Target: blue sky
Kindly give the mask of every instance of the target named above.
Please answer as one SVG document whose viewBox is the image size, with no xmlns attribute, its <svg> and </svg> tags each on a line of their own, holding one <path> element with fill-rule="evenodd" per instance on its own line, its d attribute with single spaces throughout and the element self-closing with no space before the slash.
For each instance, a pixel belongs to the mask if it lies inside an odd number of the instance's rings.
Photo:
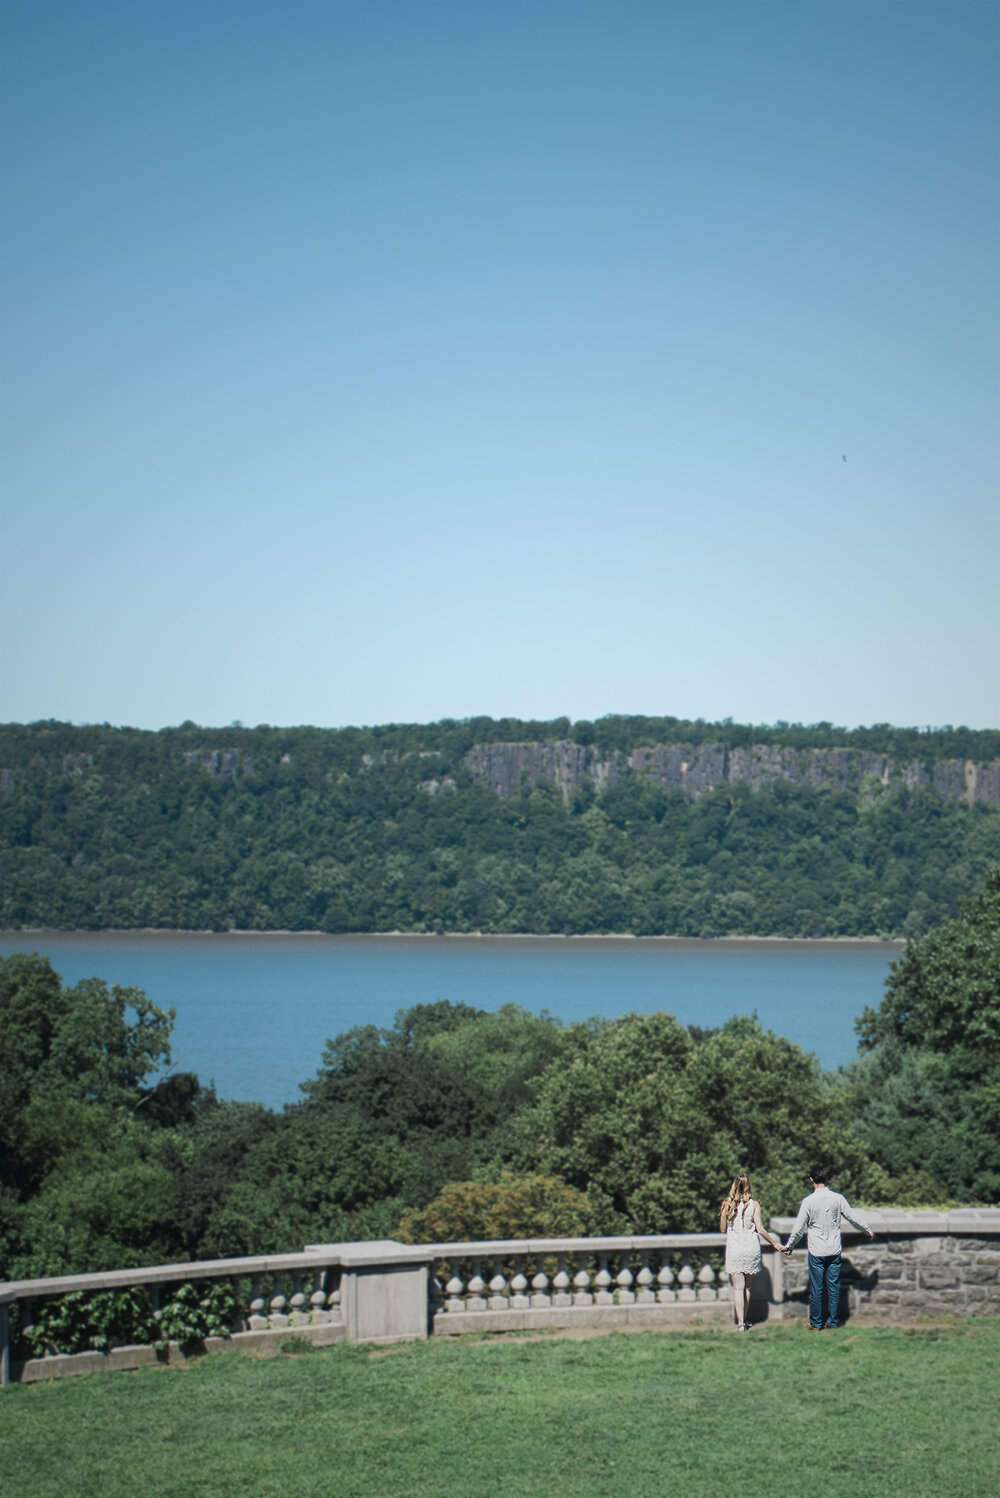
<svg viewBox="0 0 1000 1498">
<path fill-rule="evenodd" d="M 565 1 L 349 4 L 3 0 L 0 92 L 3 138 L 0 720 L 347 725 L 475 715 L 594 718 L 613 711 L 774 722 L 1000 725 L 998 638 L 1000 7 L 995 0 L 841 0 L 837 5 Z"/>
</svg>

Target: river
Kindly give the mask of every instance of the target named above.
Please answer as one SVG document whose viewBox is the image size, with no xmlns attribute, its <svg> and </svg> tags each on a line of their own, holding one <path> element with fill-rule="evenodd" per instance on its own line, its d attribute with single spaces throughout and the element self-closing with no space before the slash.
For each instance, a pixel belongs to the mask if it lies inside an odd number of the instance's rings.
<svg viewBox="0 0 1000 1498">
<path fill-rule="evenodd" d="M 66 933 L 0 932 L 0 955 L 32 950 L 48 956 L 66 983 L 97 975 L 111 983 L 140 986 L 154 1003 L 178 1010 L 173 1035 L 173 1064 L 215 1084 L 220 1096 L 279 1108 L 301 1096 L 299 1084 L 317 1073 L 325 1040 L 358 1024 L 391 1025 L 397 1012 L 418 1003 L 450 998 L 490 1011 L 510 1001 L 536 1013 L 544 1011 L 563 1022 L 666 1010 L 684 1023 L 713 1028 L 733 1015 L 756 1013 L 762 1024 L 814 1053 L 828 1070 L 848 1063 L 857 1048 L 853 1022 L 865 1006 L 879 1004 L 890 963 L 902 951 L 902 942 L 641 939 L 619 938 L 334 936 L 317 934 Z"/>
</svg>

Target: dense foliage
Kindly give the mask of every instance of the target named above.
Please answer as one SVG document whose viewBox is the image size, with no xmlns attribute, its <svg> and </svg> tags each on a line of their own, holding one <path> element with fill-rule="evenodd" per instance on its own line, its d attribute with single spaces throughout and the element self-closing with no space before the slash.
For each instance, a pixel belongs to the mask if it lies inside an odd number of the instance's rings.
<svg viewBox="0 0 1000 1498">
<path fill-rule="evenodd" d="M 893 963 L 885 997 L 877 1010 L 867 1009 L 857 1024 L 865 1055 L 853 1067 L 854 1106 L 859 1134 L 895 1173 L 925 1171 L 956 1197 L 1000 1201 L 1000 869 L 992 870 L 978 896 L 964 904 L 961 915 L 908 945 L 900 961 Z"/>
<path fill-rule="evenodd" d="M 857 790 L 823 789 L 778 779 L 760 787 L 729 783 L 693 796 L 636 773 L 600 791 L 584 776 L 569 797 L 547 782 L 500 799 L 465 763 L 475 744 L 563 740 L 612 752 L 665 743 L 748 745 L 878 752 L 928 766 L 947 758 L 1000 759 L 1000 734 L 965 730 L 836 729 L 831 725 L 769 727 L 613 717 L 590 723 L 475 720 L 365 729 L 201 729 L 192 724 L 158 732 L 50 723 L 0 727 L 0 927 L 464 931 L 561 933 L 613 931 L 691 935 L 915 935 L 950 917 L 1000 855 L 1000 808 L 942 796 L 930 788 L 886 787 L 873 775 Z"/>
<path fill-rule="evenodd" d="M 48 1352 L 72 1353 L 91 1349 L 105 1351 L 117 1344 L 165 1347 L 169 1342 L 194 1343 L 213 1335 L 226 1336 L 231 1330 L 238 1303 L 233 1286 L 224 1281 L 170 1283 L 163 1291 L 155 1308 L 147 1286 L 136 1286 L 129 1289 L 91 1293 L 79 1291 L 41 1300 L 32 1310 L 32 1322 L 19 1333 L 24 1355 L 41 1356 Z"/>
<path fill-rule="evenodd" d="M 81 1271 L 129 1262 L 152 1263 L 174 1243 L 168 1213 L 173 1179 L 158 1154 L 153 1133 L 142 1118 L 143 1080 L 167 1061 L 173 1013 L 160 1010 L 138 989 L 112 988 L 95 978 L 64 989 L 47 959 L 18 953 L 0 962 L 0 1243 L 16 1264 L 27 1253 L 32 1274 L 58 1273 L 65 1265 Z M 172 1092 L 167 1082 L 161 1102 Z"/>
</svg>

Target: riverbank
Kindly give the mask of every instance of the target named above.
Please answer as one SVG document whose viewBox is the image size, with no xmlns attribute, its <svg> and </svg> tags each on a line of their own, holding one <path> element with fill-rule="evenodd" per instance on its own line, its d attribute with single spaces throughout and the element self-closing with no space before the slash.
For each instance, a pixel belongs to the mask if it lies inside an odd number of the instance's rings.
<svg viewBox="0 0 1000 1498">
<path fill-rule="evenodd" d="M 219 931 L 206 928 L 63 928 L 39 927 L 0 928 L 0 939 L 15 938 L 23 935 L 93 937 L 145 936 L 162 937 L 311 938 L 347 940 L 393 939 L 439 941 L 543 941 L 562 942 L 585 941 L 621 941 L 646 945 L 655 943 L 688 944 L 699 948 L 716 943 L 737 944 L 778 944 L 783 947 L 854 946 L 905 947 L 906 939 L 902 937 L 864 936 L 840 937 L 786 937 L 774 935 L 727 935 L 715 937 L 690 937 L 673 934 L 641 935 L 634 933 L 605 933 L 601 932 L 557 933 L 430 932 L 420 931 L 333 932 L 279 928 L 266 931 L 236 928 Z"/>
</svg>

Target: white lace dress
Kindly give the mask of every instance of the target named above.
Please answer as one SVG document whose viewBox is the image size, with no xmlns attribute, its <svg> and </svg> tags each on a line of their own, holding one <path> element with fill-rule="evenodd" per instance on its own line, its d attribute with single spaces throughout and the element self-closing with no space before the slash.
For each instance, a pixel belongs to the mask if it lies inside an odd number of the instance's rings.
<svg viewBox="0 0 1000 1498">
<path fill-rule="evenodd" d="M 739 1273 L 753 1275 L 761 1269 L 761 1250 L 760 1241 L 754 1223 L 755 1201 L 751 1199 L 737 1210 L 727 1229 L 725 1264 L 726 1272 L 730 1274 Z"/>
</svg>

